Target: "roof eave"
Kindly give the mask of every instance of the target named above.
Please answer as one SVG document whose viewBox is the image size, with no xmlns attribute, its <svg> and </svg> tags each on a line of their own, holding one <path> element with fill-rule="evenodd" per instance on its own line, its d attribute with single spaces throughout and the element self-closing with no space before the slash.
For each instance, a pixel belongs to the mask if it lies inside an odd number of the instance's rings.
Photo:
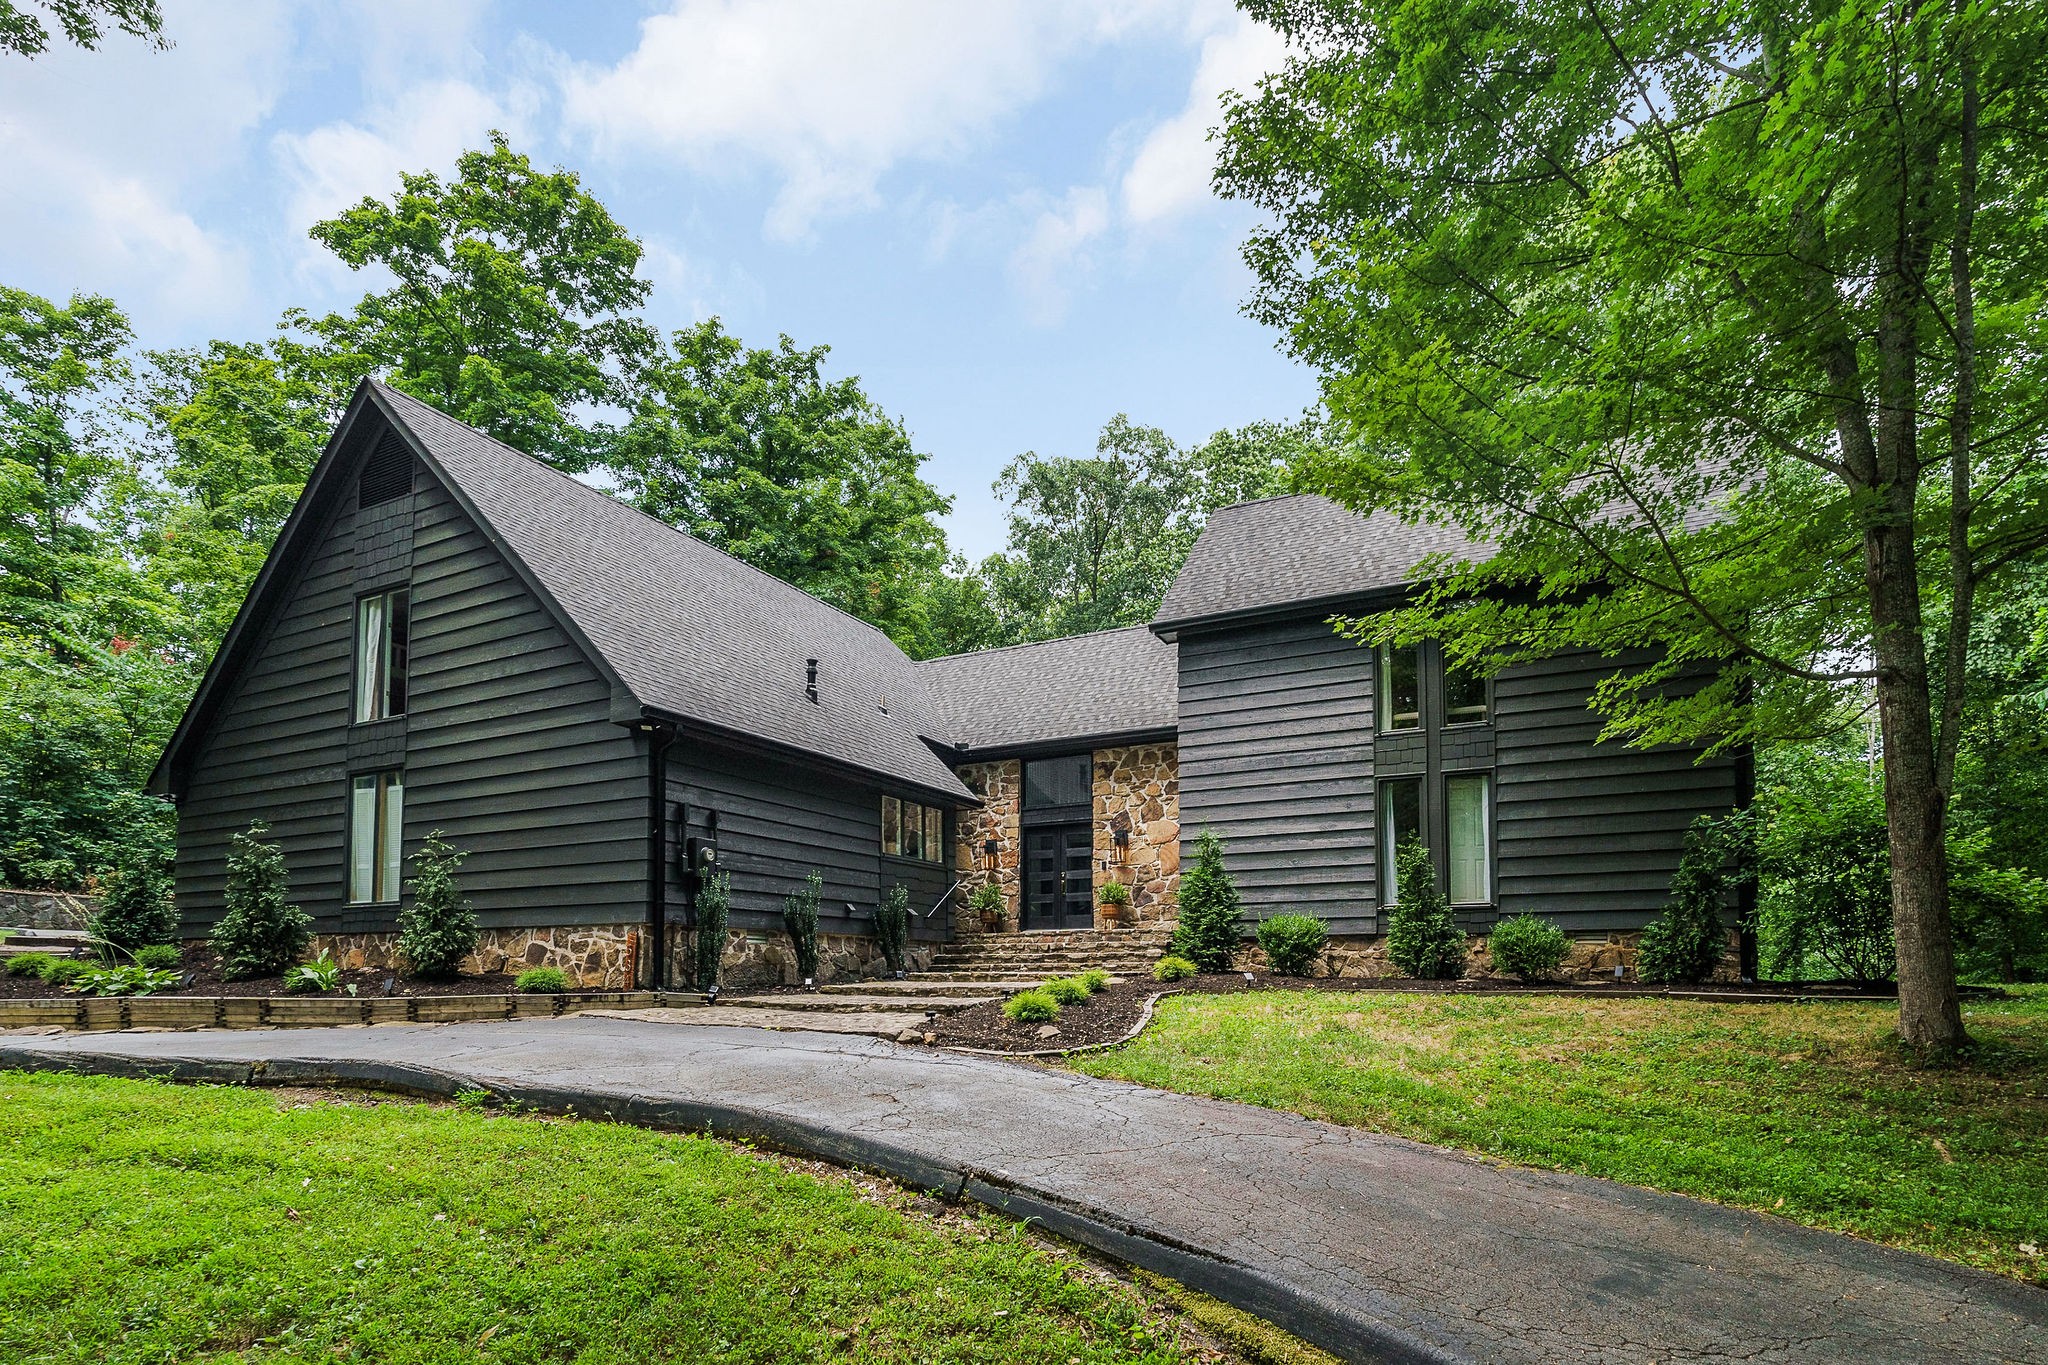
<svg viewBox="0 0 2048 1365">
<path fill-rule="evenodd" d="M 1307 615 L 1337 613 L 1346 608 L 1364 608 L 1405 595 L 1418 584 L 1404 582 L 1318 597 L 1299 599 L 1235 610 L 1156 620 L 1148 626 L 1161 640 L 1176 641 L 1182 631 L 1215 629 L 1277 621 Z"/>
<path fill-rule="evenodd" d="M 999 759 L 1045 757 L 1093 749 L 1171 742 L 1177 742 L 1178 728 L 1176 724 L 1079 735 L 977 745 L 962 743 L 950 745 L 946 751 L 949 761 L 960 764 L 991 761 Z"/>
</svg>

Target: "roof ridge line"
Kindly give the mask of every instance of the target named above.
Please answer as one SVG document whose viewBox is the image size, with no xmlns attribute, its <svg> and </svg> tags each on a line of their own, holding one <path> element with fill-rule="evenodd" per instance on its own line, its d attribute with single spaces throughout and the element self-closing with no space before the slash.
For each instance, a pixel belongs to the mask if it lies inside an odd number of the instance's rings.
<svg viewBox="0 0 2048 1365">
<path fill-rule="evenodd" d="M 1150 622 L 1139 622 L 1127 625 L 1101 628 L 1097 630 L 1033 641 L 1027 641 L 975 650 L 962 651 L 912 662 L 917 666 L 948 660 L 983 656 L 1003 652 L 1040 647 L 1059 643 L 1089 639 L 1101 635 L 1141 631 L 1150 633 Z"/>
</svg>

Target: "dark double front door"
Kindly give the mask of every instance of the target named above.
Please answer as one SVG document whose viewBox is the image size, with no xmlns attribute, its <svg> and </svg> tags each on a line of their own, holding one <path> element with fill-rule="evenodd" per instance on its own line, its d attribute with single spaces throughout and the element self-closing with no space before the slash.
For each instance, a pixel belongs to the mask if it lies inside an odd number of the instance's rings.
<svg viewBox="0 0 2048 1365">
<path fill-rule="evenodd" d="M 1092 889 L 1093 836 L 1091 827 L 1085 824 L 1032 828 L 1024 831 L 1024 897 L 1022 929 L 1089 929 L 1093 926 Z"/>
</svg>

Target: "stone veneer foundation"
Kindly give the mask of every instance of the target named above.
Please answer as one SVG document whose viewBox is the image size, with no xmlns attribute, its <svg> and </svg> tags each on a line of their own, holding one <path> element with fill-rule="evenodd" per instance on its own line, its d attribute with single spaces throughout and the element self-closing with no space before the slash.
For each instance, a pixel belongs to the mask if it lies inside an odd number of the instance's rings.
<svg viewBox="0 0 2048 1365">
<path fill-rule="evenodd" d="M 1564 979 L 1578 981 L 1615 980 L 1615 967 L 1622 968 L 1621 980 L 1636 981 L 1634 965 L 1640 931 L 1610 933 L 1573 942 L 1571 952 L 1556 974 Z M 1403 975 L 1388 959 L 1385 936 L 1334 936 L 1314 976 L 1366 979 L 1393 978 Z M 1486 938 L 1476 934 L 1469 939 L 1467 963 L 1463 977 L 1475 979 L 1511 979 L 1493 968 Z M 1740 936 L 1732 930 L 1720 965 L 1708 979 L 1716 983 L 1740 980 Z M 1254 941 L 1247 941 L 1239 965 L 1260 970 L 1267 965 L 1265 955 Z"/>
</svg>

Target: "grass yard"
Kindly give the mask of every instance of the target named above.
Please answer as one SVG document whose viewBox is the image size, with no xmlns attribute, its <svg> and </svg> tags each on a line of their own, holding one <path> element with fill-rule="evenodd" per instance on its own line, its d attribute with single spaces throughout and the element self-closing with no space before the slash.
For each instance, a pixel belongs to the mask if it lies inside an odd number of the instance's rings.
<svg viewBox="0 0 2048 1365">
<path fill-rule="evenodd" d="M 1291 992 L 1164 999 L 1151 1029 L 1123 1048 L 1070 1060 L 1085 1073 L 1265 1106 L 1491 1155 L 1514 1163 L 1573 1171 L 1758 1209 L 2048 1284 L 2048 988 L 2032 987 L 2015 1000 L 1967 1004 L 1966 1021 L 1980 1045 L 1967 1065 L 1917 1068 L 1888 1041 L 1895 1009 L 1874 1004 L 1738 1005 L 1655 999 L 1599 1001 Z"/>
<path fill-rule="evenodd" d="M 605 1124 L 493 1115 L 473 1107 L 0 1072 L 0 1358 L 10 1362 L 323 1361 L 786 1361 L 814 1359 L 974 1361 L 1167 1361 L 1216 1358 L 1176 1308 L 1186 1291 L 1138 1291 L 1002 1220 L 915 1199 L 885 1182 L 775 1159 L 724 1143 Z"/>
</svg>

